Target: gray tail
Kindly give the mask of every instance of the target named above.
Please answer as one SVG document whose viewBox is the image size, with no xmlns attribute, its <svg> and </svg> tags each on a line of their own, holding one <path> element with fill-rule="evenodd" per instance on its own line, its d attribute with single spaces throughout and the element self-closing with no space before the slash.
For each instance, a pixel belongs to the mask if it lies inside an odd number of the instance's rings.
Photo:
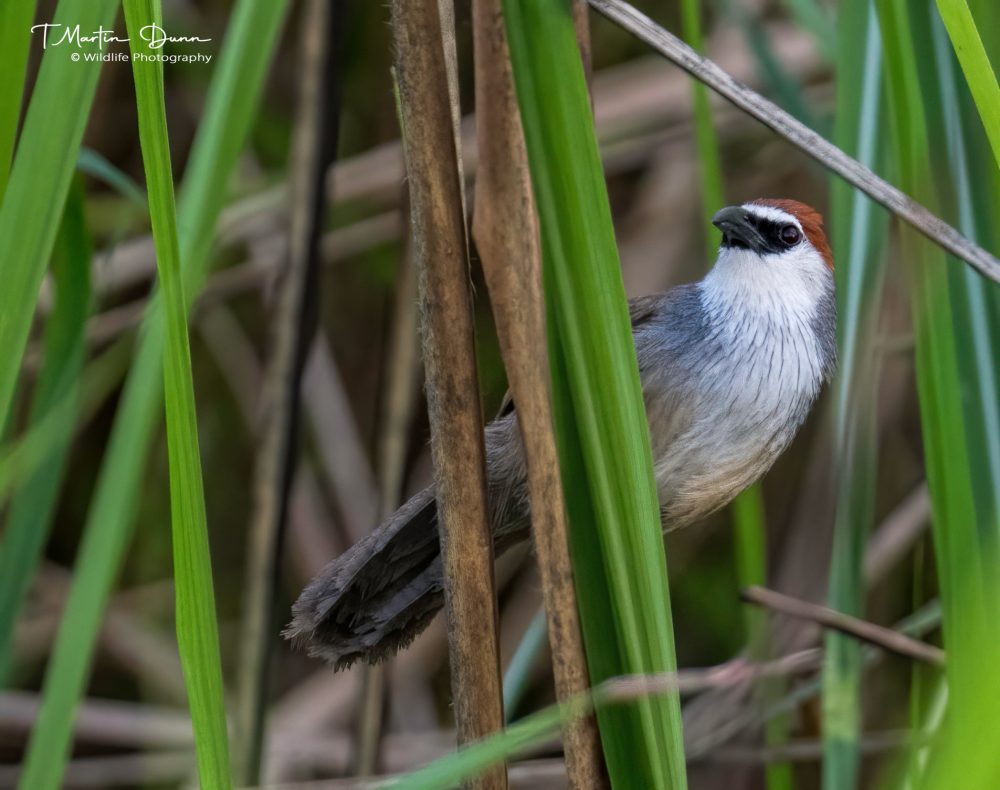
<svg viewBox="0 0 1000 790">
<path fill-rule="evenodd" d="M 359 659 L 371 662 L 381 661 L 407 645 L 426 627 L 443 605 L 442 573 L 434 488 L 427 488 L 412 498 L 387 521 L 324 568 L 310 583 L 293 606 L 293 620 L 285 633 L 287 637 L 306 645 L 310 654 L 325 659 L 339 668 L 347 667 Z"/>
</svg>

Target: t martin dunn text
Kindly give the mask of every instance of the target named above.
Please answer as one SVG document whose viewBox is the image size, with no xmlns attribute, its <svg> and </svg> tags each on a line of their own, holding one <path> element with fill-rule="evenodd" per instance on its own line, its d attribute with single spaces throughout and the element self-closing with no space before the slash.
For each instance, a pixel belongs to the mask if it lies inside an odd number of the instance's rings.
<svg viewBox="0 0 1000 790">
<path fill-rule="evenodd" d="M 79 25 L 71 26 L 53 23 L 44 23 L 32 26 L 31 33 L 41 30 L 43 49 L 68 44 L 80 49 L 95 45 L 99 48 L 97 53 L 88 53 L 83 56 L 88 60 L 128 60 L 128 55 L 107 53 L 103 50 L 112 43 L 131 43 L 129 37 L 118 37 L 114 30 L 101 27 L 89 33 L 82 32 Z M 174 44 L 207 43 L 212 39 L 193 36 L 171 36 L 161 27 L 155 24 L 146 26 L 140 29 L 139 36 L 149 50 L 160 50 L 168 43 Z M 170 62 L 185 61 L 211 61 L 212 54 L 175 55 L 147 54 L 132 46 L 133 56 L 137 58 L 162 60 Z"/>
</svg>

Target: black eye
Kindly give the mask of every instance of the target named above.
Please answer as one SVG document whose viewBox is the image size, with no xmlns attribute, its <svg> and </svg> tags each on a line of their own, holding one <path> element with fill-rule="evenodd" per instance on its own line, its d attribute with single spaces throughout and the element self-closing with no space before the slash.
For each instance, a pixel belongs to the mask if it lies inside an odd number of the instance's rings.
<svg viewBox="0 0 1000 790">
<path fill-rule="evenodd" d="M 795 225 L 788 224 L 782 227 L 780 231 L 780 237 L 783 243 L 790 247 L 798 243 L 801 238 L 801 233 Z"/>
</svg>

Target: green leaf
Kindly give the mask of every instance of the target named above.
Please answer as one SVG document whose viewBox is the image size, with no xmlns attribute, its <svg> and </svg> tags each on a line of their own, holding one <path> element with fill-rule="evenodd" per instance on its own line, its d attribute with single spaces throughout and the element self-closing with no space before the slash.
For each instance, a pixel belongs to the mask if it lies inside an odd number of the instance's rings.
<svg viewBox="0 0 1000 790">
<path fill-rule="evenodd" d="M 570 527 L 571 549 L 585 644 L 592 684 L 612 675 L 668 671 L 676 668 L 664 552 L 648 432 L 608 200 L 569 3 L 562 0 L 505 0 L 504 5 L 512 62 L 540 222 L 556 431 Z M 623 787 L 686 787 L 679 703 L 675 694 L 597 713 L 611 781 Z"/>
<path fill-rule="evenodd" d="M 715 212 L 723 207 L 723 184 L 718 140 L 713 121 L 707 88 L 700 82 L 692 78 L 693 107 L 699 167 L 702 207 L 705 220 L 705 250 L 706 258 L 718 249 L 719 236 L 710 221 Z M 700 17 L 701 13 L 701 0 L 682 0 L 681 6 L 683 38 L 696 50 L 702 52 L 704 48 Z"/>
<path fill-rule="evenodd" d="M 100 71 L 100 61 L 72 61 L 65 47 L 50 47 L 45 51 L 0 211 L 0 277 L 5 285 L 0 291 L 0 399 L 0 424 L 6 422 L 41 283 L 54 243 Z M 117 6 L 116 0 L 60 0 L 53 23 L 79 26 L 83 31 L 112 26 Z M 15 52 L 10 55 L 14 69 L 13 82 L 23 82 L 23 65 L 18 73 L 16 58 L 27 42 L 14 43 Z M 21 24 L 23 19 L 15 22 L 18 10 L 25 14 L 24 2 L 14 2 L 4 13 L 13 16 L 0 21 Z M 6 98 L 8 129 L 13 98 Z M 17 38 L 19 31 L 12 28 L 3 35 Z"/>
<path fill-rule="evenodd" d="M 958 359 L 964 392 L 963 405 L 972 467 L 975 472 L 972 482 L 979 521 L 985 528 L 985 539 L 989 541 L 989 530 L 1000 531 L 1000 326 L 991 326 L 989 301 L 998 296 L 998 289 L 975 272 L 961 268 L 949 273 L 953 299 Z M 958 228 L 968 237 L 987 247 L 993 246 L 987 230 L 996 202 L 981 191 L 977 194 L 973 188 L 976 159 L 973 153 L 977 130 L 962 111 L 962 101 L 970 95 L 956 72 L 943 27 L 937 19 L 931 19 L 931 29 L 942 112 L 935 114 L 942 124 L 938 134 L 946 151 L 950 179 L 954 187 Z"/>
<path fill-rule="evenodd" d="M 838 340 L 839 372 L 833 384 L 835 469 L 841 470 L 836 481 L 837 498 L 828 600 L 831 608 L 862 618 L 864 614 L 863 552 L 874 521 L 874 496 L 877 471 L 877 449 L 875 423 L 875 398 L 877 389 L 876 322 L 884 270 L 875 240 L 885 232 L 882 214 L 877 224 L 874 203 L 839 179 L 831 187 L 833 246 L 837 259 Z M 880 93 L 882 74 L 882 50 L 876 15 L 867 0 L 849 0 L 841 4 L 834 142 L 868 167 L 874 167 L 880 136 Z M 827 634 L 823 679 L 824 752 L 823 785 L 829 788 L 848 788 L 856 785 L 859 760 L 861 662 L 860 644 L 850 637 L 831 632 Z"/>
<path fill-rule="evenodd" d="M 162 11 L 159 0 L 124 0 L 123 4 L 131 45 L 140 141 L 146 178 L 149 210 L 166 326 L 166 344 L 163 359 L 163 384 L 167 431 L 176 610 L 176 631 L 193 726 L 200 782 L 203 788 L 228 788 L 232 786 L 218 631 L 215 606 L 187 322 L 187 309 L 184 298 L 163 81 L 163 69 L 157 53 L 144 43 L 139 32 L 151 24 L 162 26 Z"/>
<path fill-rule="evenodd" d="M 547 621 L 544 608 L 540 608 L 533 617 L 511 659 L 503 678 L 503 705 L 506 722 L 511 722 L 528 687 L 532 670 L 538 657 L 547 648 Z"/>
<path fill-rule="evenodd" d="M 944 615 L 943 622 L 945 647 L 948 653 L 949 716 L 959 718 L 979 712 L 984 683 L 982 648 L 993 657 L 1000 647 L 995 625 L 1000 604 L 993 579 L 1000 564 L 997 546 L 998 525 L 980 521 L 972 482 L 983 471 L 972 464 L 967 420 L 963 402 L 967 389 L 956 330 L 955 287 L 942 253 L 923 244 L 908 230 L 902 234 L 902 260 L 906 260 L 911 283 L 918 388 L 928 479 L 932 501 L 934 546 Z M 901 186 L 935 211 L 944 195 L 938 180 L 933 176 L 930 139 L 939 132 L 927 122 L 939 114 L 934 80 L 921 79 L 920 66 L 932 69 L 927 17 L 901 0 L 877 0 L 886 57 L 887 88 L 896 165 Z"/>
<path fill-rule="evenodd" d="M 46 675 L 42 707 L 31 737 L 22 788 L 26 790 L 54 790 L 60 783 L 70 742 L 74 712 L 83 691 L 102 614 L 132 531 L 146 460 L 161 403 L 161 371 L 165 331 L 159 298 L 150 304 L 134 362 L 125 385 L 85 525 L 67 605 Z M 241 0 L 236 4 L 192 150 L 178 202 L 178 226 L 184 295 L 188 304 L 201 287 L 207 273 L 214 229 L 225 199 L 228 182 L 246 140 L 261 93 L 262 84 L 287 6 L 287 0 L 262 3 L 255 0 Z"/>
<path fill-rule="evenodd" d="M 843 63 L 838 57 L 836 38 L 834 34 L 834 25 L 828 12 L 815 0 L 785 0 L 785 4 L 789 7 L 797 23 L 812 34 L 821 53 L 826 60 L 833 62 Z"/>
<path fill-rule="evenodd" d="M 5 191 L 15 144 L 22 106 L 25 79 L 32 25 L 37 4 L 36 0 L 6 0 L 0 7 L 0 74 L 4 75 L 0 83 L 0 202 Z"/>
<path fill-rule="evenodd" d="M 143 191 L 128 174 L 116 167 L 98 152 L 87 148 L 82 148 L 77 163 L 77 169 L 81 172 L 102 180 L 131 202 L 145 210 L 146 206 L 146 196 Z"/>
<path fill-rule="evenodd" d="M 79 377 L 85 353 L 85 329 L 90 310 L 90 280 L 91 246 L 84 215 L 84 192 L 78 180 L 67 201 L 54 255 L 53 274 L 55 301 L 45 327 L 43 365 L 36 384 L 29 431 L 35 430 L 47 420 L 53 421 L 50 430 L 53 441 L 30 472 L 12 501 L 8 521 L 0 543 L 0 688 L 5 686 L 11 660 L 14 627 L 48 536 L 74 430 Z"/>
<path fill-rule="evenodd" d="M 970 9 L 965 0 L 937 0 L 937 7 L 944 23 L 972 94 L 991 145 L 996 163 L 1000 168 L 1000 88 Z"/>
</svg>

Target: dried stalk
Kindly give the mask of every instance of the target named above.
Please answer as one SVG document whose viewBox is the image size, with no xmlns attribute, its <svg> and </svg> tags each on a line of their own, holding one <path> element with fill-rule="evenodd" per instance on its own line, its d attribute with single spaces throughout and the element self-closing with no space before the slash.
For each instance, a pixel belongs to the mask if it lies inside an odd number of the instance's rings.
<svg viewBox="0 0 1000 790">
<path fill-rule="evenodd" d="M 941 667 L 945 665 L 945 654 L 943 650 L 905 635 L 901 633 L 822 606 L 788 596 L 762 587 L 752 586 L 742 592 L 741 597 L 744 601 L 789 616 L 810 621 L 877 646 L 895 654 Z"/>
<path fill-rule="evenodd" d="M 479 152 L 473 231 L 488 286 L 504 362 L 518 416 L 527 463 L 532 527 L 547 617 L 557 698 L 562 702 L 587 688 L 588 676 L 574 589 L 548 382 L 549 371 L 542 285 L 540 241 L 526 150 L 520 122 L 500 0 L 474 0 L 473 7 L 477 135 Z M 604 771 L 596 722 L 591 716 L 569 723 L 563 732 L 568 775 L 572 787 L 589 788 L 604 785 Z"/>
<path fill-rule="evenodd" d="M 335 158 L 339 106 L 334 60 L 343 7 L 342 1 L 309 0 L 303 19 L 303 77 L 293 149 L 293 187 L 291 191 L 289 250 L 277 292 L 271 349 L 264 383 L 261 437 L 255 465 L 254 508 L 249 534 L 249 549 L 238 683 L 237 729 L 241 746 L 237 762 L 237 774 L 241 785 L 257 784 L 260 774 L 270 651 L 275 631 L 275 590 L 290 495 L 299 422 L 301 382 L 305 356 L 316 327 L 319 242 L 325 198 L 323 174 Z"/>
<path fill-rule="evenodd" d="M 987 278 L 1000 283 L 1000 260 L 963 236 L 950 225 L 818 134 L 754 91 L 740 83 L 710 60 L 702 56 L 623 0 L 587 0 L 594 9 L 644 42 L 665 57 L 810 156 L 824 167 L 840 176 L 946 251 L 966 262 Z"/>
<path fill-rule="evenodd" d="M 449 636 L 453 698 L 459 742 L 464 744 L 502 729 L 502 703 L 496 625 L 497 620 L 492 547 L 485 488 L 484 445 L 475 360 L 471 296 L 459 155 L 456 146 L 438 0 L 393 0 L 392 21 L 404 145 L 413 217 L 414 258 L 420 275 L 420 294 L 432 453 L 436 475 L 436 495 L 445 585 L 444 594 Z M 469 784 L 476 788 L 506 788 L 506 770 L 501 764 Z"/>
</svg>

